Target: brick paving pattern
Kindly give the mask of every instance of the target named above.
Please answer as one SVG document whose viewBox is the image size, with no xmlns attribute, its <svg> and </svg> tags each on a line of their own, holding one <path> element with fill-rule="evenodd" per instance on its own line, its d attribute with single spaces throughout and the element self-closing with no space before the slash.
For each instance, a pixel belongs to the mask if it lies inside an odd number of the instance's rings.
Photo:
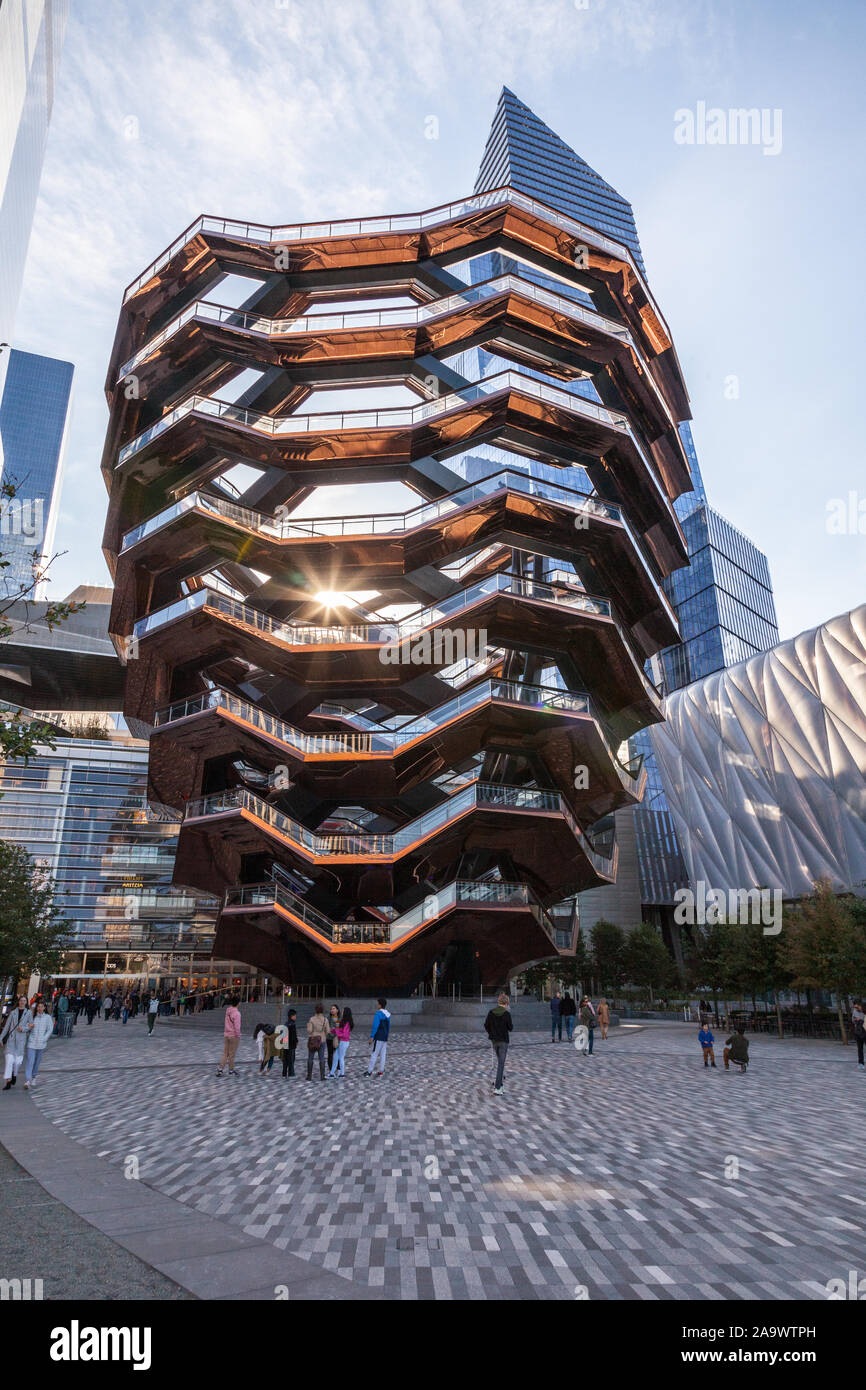
<svg viewBox="0 0 866 1390">
<path fill-rule="evenodd" d="M 493 1097 L 494 1054 L 478 1034 L 447 1034 L 408 1029 L 393 1032 L 385 1079 L 365 1079 L 366 1044 L 355 1036 L 344 1081 L 283 1080 L 279 1067 L 260 1080 L 249 1036 L 241 1042 L 239 1078 L 214 1077 L 220 1034 L 170 1021 L 148 1039 L 142 1020 L 80 1028 L 72 1042 L 52 1042 L 33 1099 L 48 1119 L 93 1152 L 119 1165 L 136 1156 L 141 1181 L 203 1213 L 207 1213 L 330 1271 L 403 1299 L 824 1299 L 827 1280 L 862 1269 L 866 1204 L 859 1150 L 866 1074 L 857 1070 L 853 1047 L 754 1038 L 750 1073 L 704 1071 L 694 1028 L 668 1024 L 616 1029 L 589 1060 L 537 1033 L 519 1035 L 509 1054 L 504 1098 Z"/>
</svg>

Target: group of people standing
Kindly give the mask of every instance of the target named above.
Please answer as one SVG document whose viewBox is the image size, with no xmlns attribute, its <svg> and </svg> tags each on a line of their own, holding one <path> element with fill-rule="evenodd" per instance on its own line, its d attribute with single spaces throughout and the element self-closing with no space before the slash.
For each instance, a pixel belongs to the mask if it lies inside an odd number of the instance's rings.
<svg viewBox="0 0 866 1390">
<path fill-rule="evenodd" d="M 605 997 L 601 998 L 596 1009 L 588 995 L 582 997 L 579 1008 L 570 994 L 566 993 L 561 996 L 556 990 L 550 1000 L 551 1028 L 551 1043 L 562 1041 L 563 1024 L 565 1027 L 568 1042 L 572 1042 L 576 1018 L 588 1031 L 587 1055 L 592 1055 L 595 1029 L 600 1027 L 602 1040 L 607 1039 L 610 1020 L 610 1009 Z"/>
<path fill-rule="evenodd" d="M 307 1043 L 306 1081 L 312 1081 L 314 1065 L 318 1060 L 320 1080 L 345 1078 L 346 1059 L 355 1025 L 351 1008 L 331 1005 L 326 1016 L 324 1005 L 318 1002 L 306 1025 Z M 258 1075 L 263 1076 L 271 1071 L 276 1060 L 281 1056 L 283 1077 L 294 1077 L 296 1055 L 299 1043 L 296 1009 L 289 1007 L 285 1025 L 257 1024 L 253 1034 L 259 1062 Z M 378 998 L 370 1036 L 371 1049 L 369 1063 L 363 1075 L 383 1077 L 385 1069 L 391 1018 L 386 998 Z M 215 1076 L 238 1075 L 235 1062 L 241 1036 L 242 1021 L 238 1000 L 236 996 L 229 1001 L 225 1014 L 223 1052 Z"/>
</svg>

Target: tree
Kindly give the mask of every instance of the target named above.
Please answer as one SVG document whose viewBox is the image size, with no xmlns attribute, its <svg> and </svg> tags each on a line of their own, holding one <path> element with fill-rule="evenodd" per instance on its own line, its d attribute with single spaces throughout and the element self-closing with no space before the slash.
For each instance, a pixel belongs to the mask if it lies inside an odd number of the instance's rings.
<svg viewBox="0 0 866 1390">
<path fill-rule="evenodd" d="M 46 581 L 48 570 L 61 553 L 56 554 L 45 560 L 37 548 L 31 553 L 31 574 L 10 593 L 8 581 L 2 583 L 3 591 L 0 595 L 0 647 L 13 636 L 33 631 L 31 609 L 38 587 Z M 40 743 L 53 747 L 51 726 L 32 719 L 19 709 L 11 714 L 0 714 L 0 758 L 21 759 L 26 763 Z M 8 475 L 0 479 L 0 535 L 5 533 L 20 534 L 22 505 L 19 481 Z M 82 602 L 49 601 L 39 618 L 39 624 L 51 631 L 86 606 Z M 5 572 L 12 562 L 0 552 L 0 582 L 5 580 Z M 12 610 L 15 605 L 22 605 L 13 617 Z"/>
<path fill-rule="evenodd" d="M 593 970 L 603 991 L 614 990 L 623 983 L 625 977 L 623 967 L 624 933 L 618 925 L 604 919 L 599 919 L 591 930 L 591 957 Z"/>
<path fill-rule="evenodd" d="M 783 964 L 790 972 L 795 987 L 816 987 L 828 990 L 836 995 L 840 1034 L 844 1044 L 847 1040 L 842 1002 L 845 997 L 861 991 L 866 981 L 866 913 L 835 894 L 828 878 L 817 881 L 813 894 L 801 900 L 797 909 L 790 914 L 780 951 Z"/>
<path fill-rule="evenodd" d="M 622 953 L 622 964 L 625 976 L 631 983 L 648 990 L 651 1003 L 653 999 L 653 988 L 662 989 L 670 982 L 673 972 L 673 964 L 666 947 L 656 929 L 650 923 L 642 923 L 626 935 Z"/>
<path fill-rule="evenodd" d="M 0 841 L 0 980 L 11 976 L 14 982 L 32 973 L 50 976 L 58 967 L 63 955 L 63 941 L 66 934 L 64 916 L 54 903 L 55 885 L 50 875 L 36 863 L 23 847 Z"/>
</svg>

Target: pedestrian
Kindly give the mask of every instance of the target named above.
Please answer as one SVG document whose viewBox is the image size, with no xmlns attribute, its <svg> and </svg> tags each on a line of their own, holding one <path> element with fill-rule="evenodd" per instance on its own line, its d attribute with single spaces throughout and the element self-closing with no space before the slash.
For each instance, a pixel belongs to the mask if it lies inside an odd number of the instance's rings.
<svg viewBox="0 0 866 1390">
<path fill-rule="evenodd" d="M 105 996 L 103 1003 L 104 1021 L 108 1021 L 114 1004 L 113 995 L 110 993 Z"/>
<path fill-rule="evenodd" d="M 24 1089 L 35 1088 L 37 1075 L 47 1043 L 53 1032 L 53 1021 L 46 1010 L 44 1001 L 40 1000 L 36 1005 L 35 1012 L 27 1033 L 25 1059 L 25 1078 Z"/>
<path fill-rule="evenodd" d="M 92 1025 L 94 1017 L 98 1010 L 98 1001 L 94 992 L 92 992 L 85 997 L 85 1009 L 88 1026 Z"/>
<path fill-rule="evenodd" d="M 70 1001 L 73 1018 L 73 1025 L 77 1025 L 78 1019 L 82 1008 L 83 1000 L 74 990 L 70 990 Z"/>
<path fill-rule="evenodd" d="M 336 1030 L 340 1023 L 340 1011 L 337 1005 L 332 1005 L 329 1010 L 329 1029 L 326 1041 L 327 1055 L 327 1071 L 330 1076 L 333 1065 L 333 1061 L 336 1044 Z"/>
<path fill-rule="evenodd" d="M 588 1037 L 587 1056 L 592 1056 L 593 1052 L 594 1033 L 597 1021 L 595 1012 L 588 996 L 585 994 L 581 1002 L 580 1013 L 580 1023 L 588 1029 Z"/>
<path fill-rule="evenodd" d="M 131 1000 L 129 995 L 124 997 L 121 1012 L 122 1024 L 125 1026 L 130 1015 L 131 1007 Z"/>
<path fill-rule="evenodd" d="M 862 999 L 854 1002 L 852 1013 L 852 1021 L 854 1037 L 857 1048 L 859 1070 L 864 1070 L 864 1043 L 866 1043 L 866 1013 Z"/>
<path fill-rule="evenodd" d="M 606 998 L 602 997 L 599 1002 L 597 1013 L 598 1022 L 601 1032 L 601 1036 L 602 1040 L 606 1040 L 608 1035 L 608 1029 L 610 1021 L 610 1010 Z"/>
<path fill-rule="evenodd" d="M 271 1071 L 277 1056 L 277 1040 L 274 1026 L 270 1024 L 258 1023 L 254 1031 L 253 1038 L 256 1043 L 259 1066 L 257 1075 L 262 1076 Z"/>
<path fill-rule="evenodd" d="M 24 1057 L 29 1029 L 33 1017 L 25 995 L 19 995 L 15 1009 L 10 1010 L 0 1035 L 0 1041 L 5 1045 L 4 1090 L 8 1090 L 16 1084 L 17 1075 Z"/>
<path fill-rule="evenodd" d="M 155 990 L 149 1000 L 147 1008 L 147 1014 L 148 1036 L 152 1036 L 159 1009 L 159 996 Z"/>
<path fill-rule="evenodd" d="M 557 990 L 550 1000 L 551 1028 L 551 1043 L 557 1042 L 557 1030 L 558 1032 L 558 1040 L 562 1041 L 562 1026 L 561 1003 L 559 992 Z"/>
<path fill-rule="evenodd" d="M 729 1062 L 732 1061 L 739 1066 L 741 1073 L 745 1073 L 749 1060 L 749 1043 L 745 1035 L 744 1027 L 740 1026 L 726 1041 L 723 1053 L 724 1068 L 729 1070 Z"/>
<path fill-rule="evenodd" d="M 711 1029 L 708 1023 L 704 1023 L 701 1028 L 698 1035 L 698 1039 L 702 1049 L 705 1069 L 711 1065 L 715 1068 L 714 1046 L 715 1040 Z"/>
<path fill-rule="evenodd" d="M 316 1003 L 313 1016 L 307 1022 L 308 1045 L 306 1081 L 311 1081 L 314 1060 L 318 1057 L 320 1073 L 320 1079 L 324 1080 L 326 1076 L 325 1067 L 326 1041 L 330 1028 L 329 1020 L 325 1015 L 322 1003 Z"/>
<path fill-rule="evenodd" d="M 224 1030 L 224 1047 L 222 1056 L 216 1072 L 217 1077 L 223 1077 L 227 1068 L 230 1075 L 238 1075 L 234 1063 L 239 1044 L 241 1033 L 241 1016 L 238 1008 L 239 998 L 235 996 L 231 996 L 225 1011 Z"/>
<path fill-rule="evenodd" d="M 297 1011 L 293 1008 L 289 1008 L 287 1016 L 287 1033 L 283 1052 L 282 1073 L 284 1078 L 288 1076 L 295 1077 L 295 1057 L 298 1044 L 297 1020 Z"/>
<path fill-rule="evenodd" d="M 577 1012 L 576 1004 L 573 998 L 566 992 L 563 997 L 560 1004 L 560 1021 L 564 1021 L 567 1035 L 567 1040 L 570 1044 L 572 1041 L 575 1017 Z"/>
<path fill-rule="evenodd" d="M 345 1060 L 354 1026 L 354 1022 L 351 1008 L 347 1006 L 343 1010 L 334 1029 L 334 1053 L 328 1078 L 345 1077 Z"/>
<path fill-rule="evenodd" d="M 69 1011 L 69 999 L 65 992 L 61 992 L 57 998 L 56 1007 L 56 1033 L 60 1036 L 65 1036 L 67 1029 L 67 1018 Z"/>
<path fill-rule="evenodd" d="M 509 995 L 503 992 L 499 995 L 497 1005 L 489 1011 L 484 1023 L 484 1027 L 497 1058 L 497 1071 L 492 1094 L 499 1096 L 504 1093 L 503 1080 L 510 1034 L 513 1029 L 513 1022 L 509 1006 Z M 573 1023 L 573 1016 L 569 1016 L 569 1021 Z M 569 1039 L 571 1034 L 569 1029 Z"/>
<path fill-rule="evenodd" d="M 372 1049 L 369 1064 L 365 1076 L 371 1076 L 375 1069 L 377 1077 L 381 1078 L 384 1074 L 390 1030 L 391 1015 L 387 1008 L 387 1000 L 379 997 L 377 1001 L 378 1008 L 373 1020 L 371 1032 L 371 1039 Z"/>
</svg>

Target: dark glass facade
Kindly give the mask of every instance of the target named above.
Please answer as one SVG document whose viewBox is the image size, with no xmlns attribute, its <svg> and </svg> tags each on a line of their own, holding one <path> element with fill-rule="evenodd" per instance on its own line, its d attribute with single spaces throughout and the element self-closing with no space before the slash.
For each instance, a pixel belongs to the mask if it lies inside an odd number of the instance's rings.
<svg viewBox="0 0 866 1390">
<path fill-rule="evenodd" d="M 683 641 L 648 663 L 648 670 L 669 692 L 775 645 L 779 638 L 767 559 L 744 535 L 709 506 L 690 424 L 682 421 L 678 430 L 690 465 L 694 488 L 677 499 L 674 504 L 688 543 L 690 566 L 674 571 L 662 584 L 679 620 Z M 483 157 L 475 192 L 490 190 L 506 184 L 619 240 L 630 249 L 642 273 L 645 269 L 632 206 L 507 88 L 502 90 Z M 642 755 L 648 776 L 643 803 L 633 810 L 642 904 L 671 904 L 675 889 L 686 882 L 685 869 L 647 729 L 630 739 L 631 755 Z M 467 284 L 506 270 L 503 256 L 483 256 Z M 562 287 L 537 272 L 538 283 L 562 293 Z"/>
<path fill-rule="evenodd" d="M 507 88 L 503 88 L 484 152 L 475 188 L 476 194 L 508 185 L 610 236 L 629 248 L 642 272 L 644 268 L 641 250 L 631 205 Z"/>
<path fill-rule="evenodd" d="M 0 408 L 0 432 L 4 452 L 2 478 L 16 483 L 16 496 L 0 504 L 0 551 L 7 566 L 2 572 L 0 594 L 11 596 L 30 586 L 33 579 L 33 554 L 51 557 L 61 489 L 66 431 L 74 369 L 71 363 L 34 354 L 12 350 Z"/>
</svg>

